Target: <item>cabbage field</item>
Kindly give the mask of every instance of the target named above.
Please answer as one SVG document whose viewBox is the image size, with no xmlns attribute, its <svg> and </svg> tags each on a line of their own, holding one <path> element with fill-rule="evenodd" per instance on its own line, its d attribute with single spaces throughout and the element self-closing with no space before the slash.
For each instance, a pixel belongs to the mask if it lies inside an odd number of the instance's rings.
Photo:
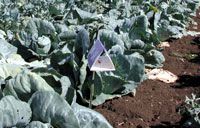
<svg viewBox="0 0 200 128">
<path fill-rule="evenodd" d="M 137 86 L 148 77 L 145 73 L 145 68 L 161 68 L 165 59 L 162 53 L 162 49 L 157 47 L 161 43 L 170 38 L 180 38 L 187 35 L 195 35 L 194 31 L 186 31 L 190 23 L 196 24 L 189 16 L 195 16 L 195 12 L 199 7 L 199 0 L 95 0 L 0 0 L 0 68 L 0 128 L 48 128 L 52 127 L 59 128 L 110 128 L 112 127 L 104 117 L 99 113 L 87 107 L 90 101 L 90 89 L 93 82 L 95 86 L 92 105 L 97 106 L 103 103 L 107 100 L 122 96 L 131 93 L 136 93 Z M 87 54 L 98 36 L 108 52 L 115 66 L 116 71 L 110 72 L 97 72 L 93 81 L 91 72 L 88 66 Z"/>
</svg>

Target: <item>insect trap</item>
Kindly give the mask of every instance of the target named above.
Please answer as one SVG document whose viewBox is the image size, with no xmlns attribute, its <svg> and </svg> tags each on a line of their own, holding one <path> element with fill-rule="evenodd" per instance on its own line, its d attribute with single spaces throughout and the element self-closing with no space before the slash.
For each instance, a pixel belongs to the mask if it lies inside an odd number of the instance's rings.
<svg viewBox="0 0 200 128">
<path fill-rule="evenodd" d="M 107 51 L 103 45 L 100 40 L 97 40 L 92 47 L 88 55 L 88 63 L 91 71 L 114 71 L 115 69 L 114 65 Z"/>
<path fill-rule="evenodd" d="M 89 107 L 92 108 L 92 103 L 94 92 L 94 84 L 95 72 L 98 71 L 114 71 L 115 69 L 114 65 L 107 51 L 104 46 L 101 42 L 101 41 L 97 39 L 96 41 L 89 52 L 88 57 L 87 55 L 88 60 L 88 64 L 89 64 L 90 71 L 93 71 L 92 80 L 93 82 L 90 89 L 90 100 Z"/>
</svg>

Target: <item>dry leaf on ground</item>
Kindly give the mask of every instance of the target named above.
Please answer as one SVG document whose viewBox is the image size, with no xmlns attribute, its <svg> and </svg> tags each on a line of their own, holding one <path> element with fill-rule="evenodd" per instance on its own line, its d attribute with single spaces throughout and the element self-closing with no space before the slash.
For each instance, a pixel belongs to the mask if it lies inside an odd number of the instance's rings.
<svg viewBox="0 0 200 128">
<path fill-rule="evenodd" d="M 172 83 L 177 82 L 175 81 L 179 78 L 177 76 L 170 72 L 166 70 L 160 69 L 155 69 L 151 70 L 151 71 L 147 73 L 149 79 L 155 80 L 159 80 L 164 82 L 167 83 Z"/>
<path fill-rule="evenodd" d="M 170 47 L 170 46 L 169 42 L 163 42 L 156 47 L 161 48 Z"/>
</svg>

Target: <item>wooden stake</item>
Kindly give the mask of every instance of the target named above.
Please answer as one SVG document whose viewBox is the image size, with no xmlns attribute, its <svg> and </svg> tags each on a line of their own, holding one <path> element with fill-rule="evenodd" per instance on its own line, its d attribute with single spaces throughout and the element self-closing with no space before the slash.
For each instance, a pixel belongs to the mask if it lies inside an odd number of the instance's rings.
<svg viewBox="0 0 200 128">
<path fill-rule="evenodd" d="M 95 75 L 95 71 L 93 71 L 92 80 L 92 84 L 90 90 L 90 97 L 89 108 L 93 109 L 92 108 L 92 102 L 94 94 L 94 83 Z"/>
</svg>

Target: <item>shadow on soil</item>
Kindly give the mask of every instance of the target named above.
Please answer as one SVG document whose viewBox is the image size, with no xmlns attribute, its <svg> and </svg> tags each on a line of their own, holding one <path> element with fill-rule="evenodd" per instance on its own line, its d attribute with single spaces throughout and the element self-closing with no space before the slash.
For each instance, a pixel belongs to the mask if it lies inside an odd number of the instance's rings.
<svg viewBox="0 0 200 128">
<path fill-rule="evenodd" d="M 200 52 L 199 54 L 198 52 L 197 57 L 195 57 L 195 58 L 190 60 L 190 62 L 191 62 L 195 63 L 200 64 Z"/>
<path fill-rule="evenodd" d="M 196 43 L 198 44 L 196 45 L 200 45 L 200 37 L 196 37 L 193 41 Z"/>
<path fill-rule="evenodd" d="M 152 126 L 149 128 L 187 128 L 182 126 L 176 125 L 170 125 L 168 126 L 158 125 L 156 126 Z"/>
<path fill-rule="evenodd" d="M 180 88 L 181 90 L 181 88 L 190 87 L 199 87 L 200 85 L 200 76 L 196 76 L 186 75 L 183 75 L 179 76 L 179 78 L 176 82 L 180 84 L 181 85 L 174 85 L 170 87 L 176 88 Z"/>
<path fill-rule="evenodd" d="M 170 126 L 162 125 L 158 125 L 156 126 L 152 126 L 149 128 L 183 128 L 183 127 L 176 125 L 168 125 Z"/>
<path fill-rule="evenodd" d="M 195 58 L 190 60 L 190 62 L 191 62 L 195 63 L 200 64 L 200 53 L 196 53 L 197 55 Z M 200 50 L 200 37 L 196 37 L 196 38 L 193 40 L 196 46 L 197 44 Z"/>
<path fill-rule="evenodd" d="M 184 113 L 181 120 L 178 122 L 174 124 L 172 124 L 169 122 L 164 122 L 166 121 L 160 122 L 163 124 L 152 126 L 149 127 L 151 128 L 187 128 L 183 126 L 185 122 L 190 118 Z"/>
</svg>

